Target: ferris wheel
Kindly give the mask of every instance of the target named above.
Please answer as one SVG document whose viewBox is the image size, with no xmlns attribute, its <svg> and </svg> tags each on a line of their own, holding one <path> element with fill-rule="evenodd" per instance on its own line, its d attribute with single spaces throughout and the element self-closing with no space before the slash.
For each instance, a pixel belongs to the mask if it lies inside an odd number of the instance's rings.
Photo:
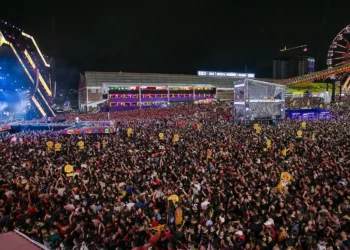
<svg viewBox="0 0 350 250">
<path fill-rule="evenodd" d="M 344 64 L 350 62 L 350 25 L 349 25 L 344 28 L 344 29 L 340 31 L 331 44 L 329 49 L 328 51 L 327 60 L 327 64 L 328 68 L 330 68 Z"/>
</svg>

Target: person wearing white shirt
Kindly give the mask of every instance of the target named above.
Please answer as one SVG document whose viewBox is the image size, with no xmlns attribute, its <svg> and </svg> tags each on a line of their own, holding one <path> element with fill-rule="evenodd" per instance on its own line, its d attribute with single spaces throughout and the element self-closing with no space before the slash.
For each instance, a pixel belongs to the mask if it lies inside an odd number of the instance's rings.
<svg viewBox="0 0 350 250">
<path fill-rule="evenodd" d="M 206 210 L 208 205 L 211 203 L 207 200 L 209 199 L 207 197 L 204 202 L 201 203 L 201 206 L 202 210 Z"/>
<path fill-rule="evenodd" d="M 126 205 L 129 211 L 135 206 L 135 203 L 129 203 Z"/>
</svg>

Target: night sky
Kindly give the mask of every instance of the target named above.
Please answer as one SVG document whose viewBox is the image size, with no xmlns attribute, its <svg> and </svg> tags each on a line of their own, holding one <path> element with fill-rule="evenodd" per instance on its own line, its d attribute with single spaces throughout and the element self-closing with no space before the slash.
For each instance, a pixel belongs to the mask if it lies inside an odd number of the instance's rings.
<svg viewBox="0 0 350 250">
<path fill-rule="evenodd" d="M 52 2 L 46 1 L 44 5 L 32 1 L 26 6 L 19 2 L 7 1 L 1 3 L 0 18 L 12 23 L 34 36 L 44 54 L 57 57 L 57 70 L 58 84 L 60 88 L 77 88 L 79 73 L 86 71 L 110 71 L 162 73 L 196 74 L 197 70 L 205 70 L 243 72 L 246 64 L 248 72 L 256 73 L 256 77 L 272 77 L 272 60 L 284 46 L 290 47 L 307 44 L 309 52 L 315 56 L 317 69 L 326 68 L 325 60 L 329 45 L 338 32 L 350 23 L 350 1 L 341 0 L 333 1 L 328 0 L 310 1 L 305 0 L 283 1 L 182 1 L 164 1 L 130 1 L 107 3 L 107 1 L 85 1 L 78 5 L 73 1 L 68 5 L 49 7 Z M 53 16 L 55 16 L 55 37 L 53 33 Z"/>
</svg>

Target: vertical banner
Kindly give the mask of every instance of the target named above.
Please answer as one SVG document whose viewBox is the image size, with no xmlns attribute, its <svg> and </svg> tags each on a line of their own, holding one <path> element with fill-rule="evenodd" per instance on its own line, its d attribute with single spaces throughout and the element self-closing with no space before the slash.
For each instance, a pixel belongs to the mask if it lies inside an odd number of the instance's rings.
<svg viewBox="0 0 350 250">
<path fill-rule="evenodd" d="M 36 93 L 37 90 L 39 85 L 39 70 L 37 67 L 35 70 L 35 88 L 33 93 Z"/>
<path fill-rule="evenodd" d="M 56 81 L 54 81 L 53 86 L 52 92 L 53 94 L 53 99 L 55 99 L 56 95 L 56 83 L 57 85 Z"/>
</svg>

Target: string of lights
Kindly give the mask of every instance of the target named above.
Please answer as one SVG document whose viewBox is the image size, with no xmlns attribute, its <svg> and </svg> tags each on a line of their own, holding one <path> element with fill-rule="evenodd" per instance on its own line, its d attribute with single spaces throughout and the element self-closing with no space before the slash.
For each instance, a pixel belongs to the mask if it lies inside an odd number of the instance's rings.
<svg viewBox="0 0 350 250">
<path fill-rule="evenodd" d="M 23 32 L 22 31 L 22 35 L 30 39 L 31 39 L 39 54 L 44 63 L 44 64 L 46 67 L 50 67 L 50 64 L 46 62 L 46 60 L 40 50 L 34 38 L 31 36 Z"/>
<path fill-rule="evenodd" d="M 338 74 L 350 72 L 350 63 L 347 63 L 340 66 L 338 66 L 324 70 L 301 76 L 291 78 L 284 80 L 279 81 L 278 83 L 281 84 L 286 84 L 287 86 L 291 85 L 295 85 L 307 83 L 312 82 L 316 80 L 319 80 L 327 78 Z"/>
</svg>

